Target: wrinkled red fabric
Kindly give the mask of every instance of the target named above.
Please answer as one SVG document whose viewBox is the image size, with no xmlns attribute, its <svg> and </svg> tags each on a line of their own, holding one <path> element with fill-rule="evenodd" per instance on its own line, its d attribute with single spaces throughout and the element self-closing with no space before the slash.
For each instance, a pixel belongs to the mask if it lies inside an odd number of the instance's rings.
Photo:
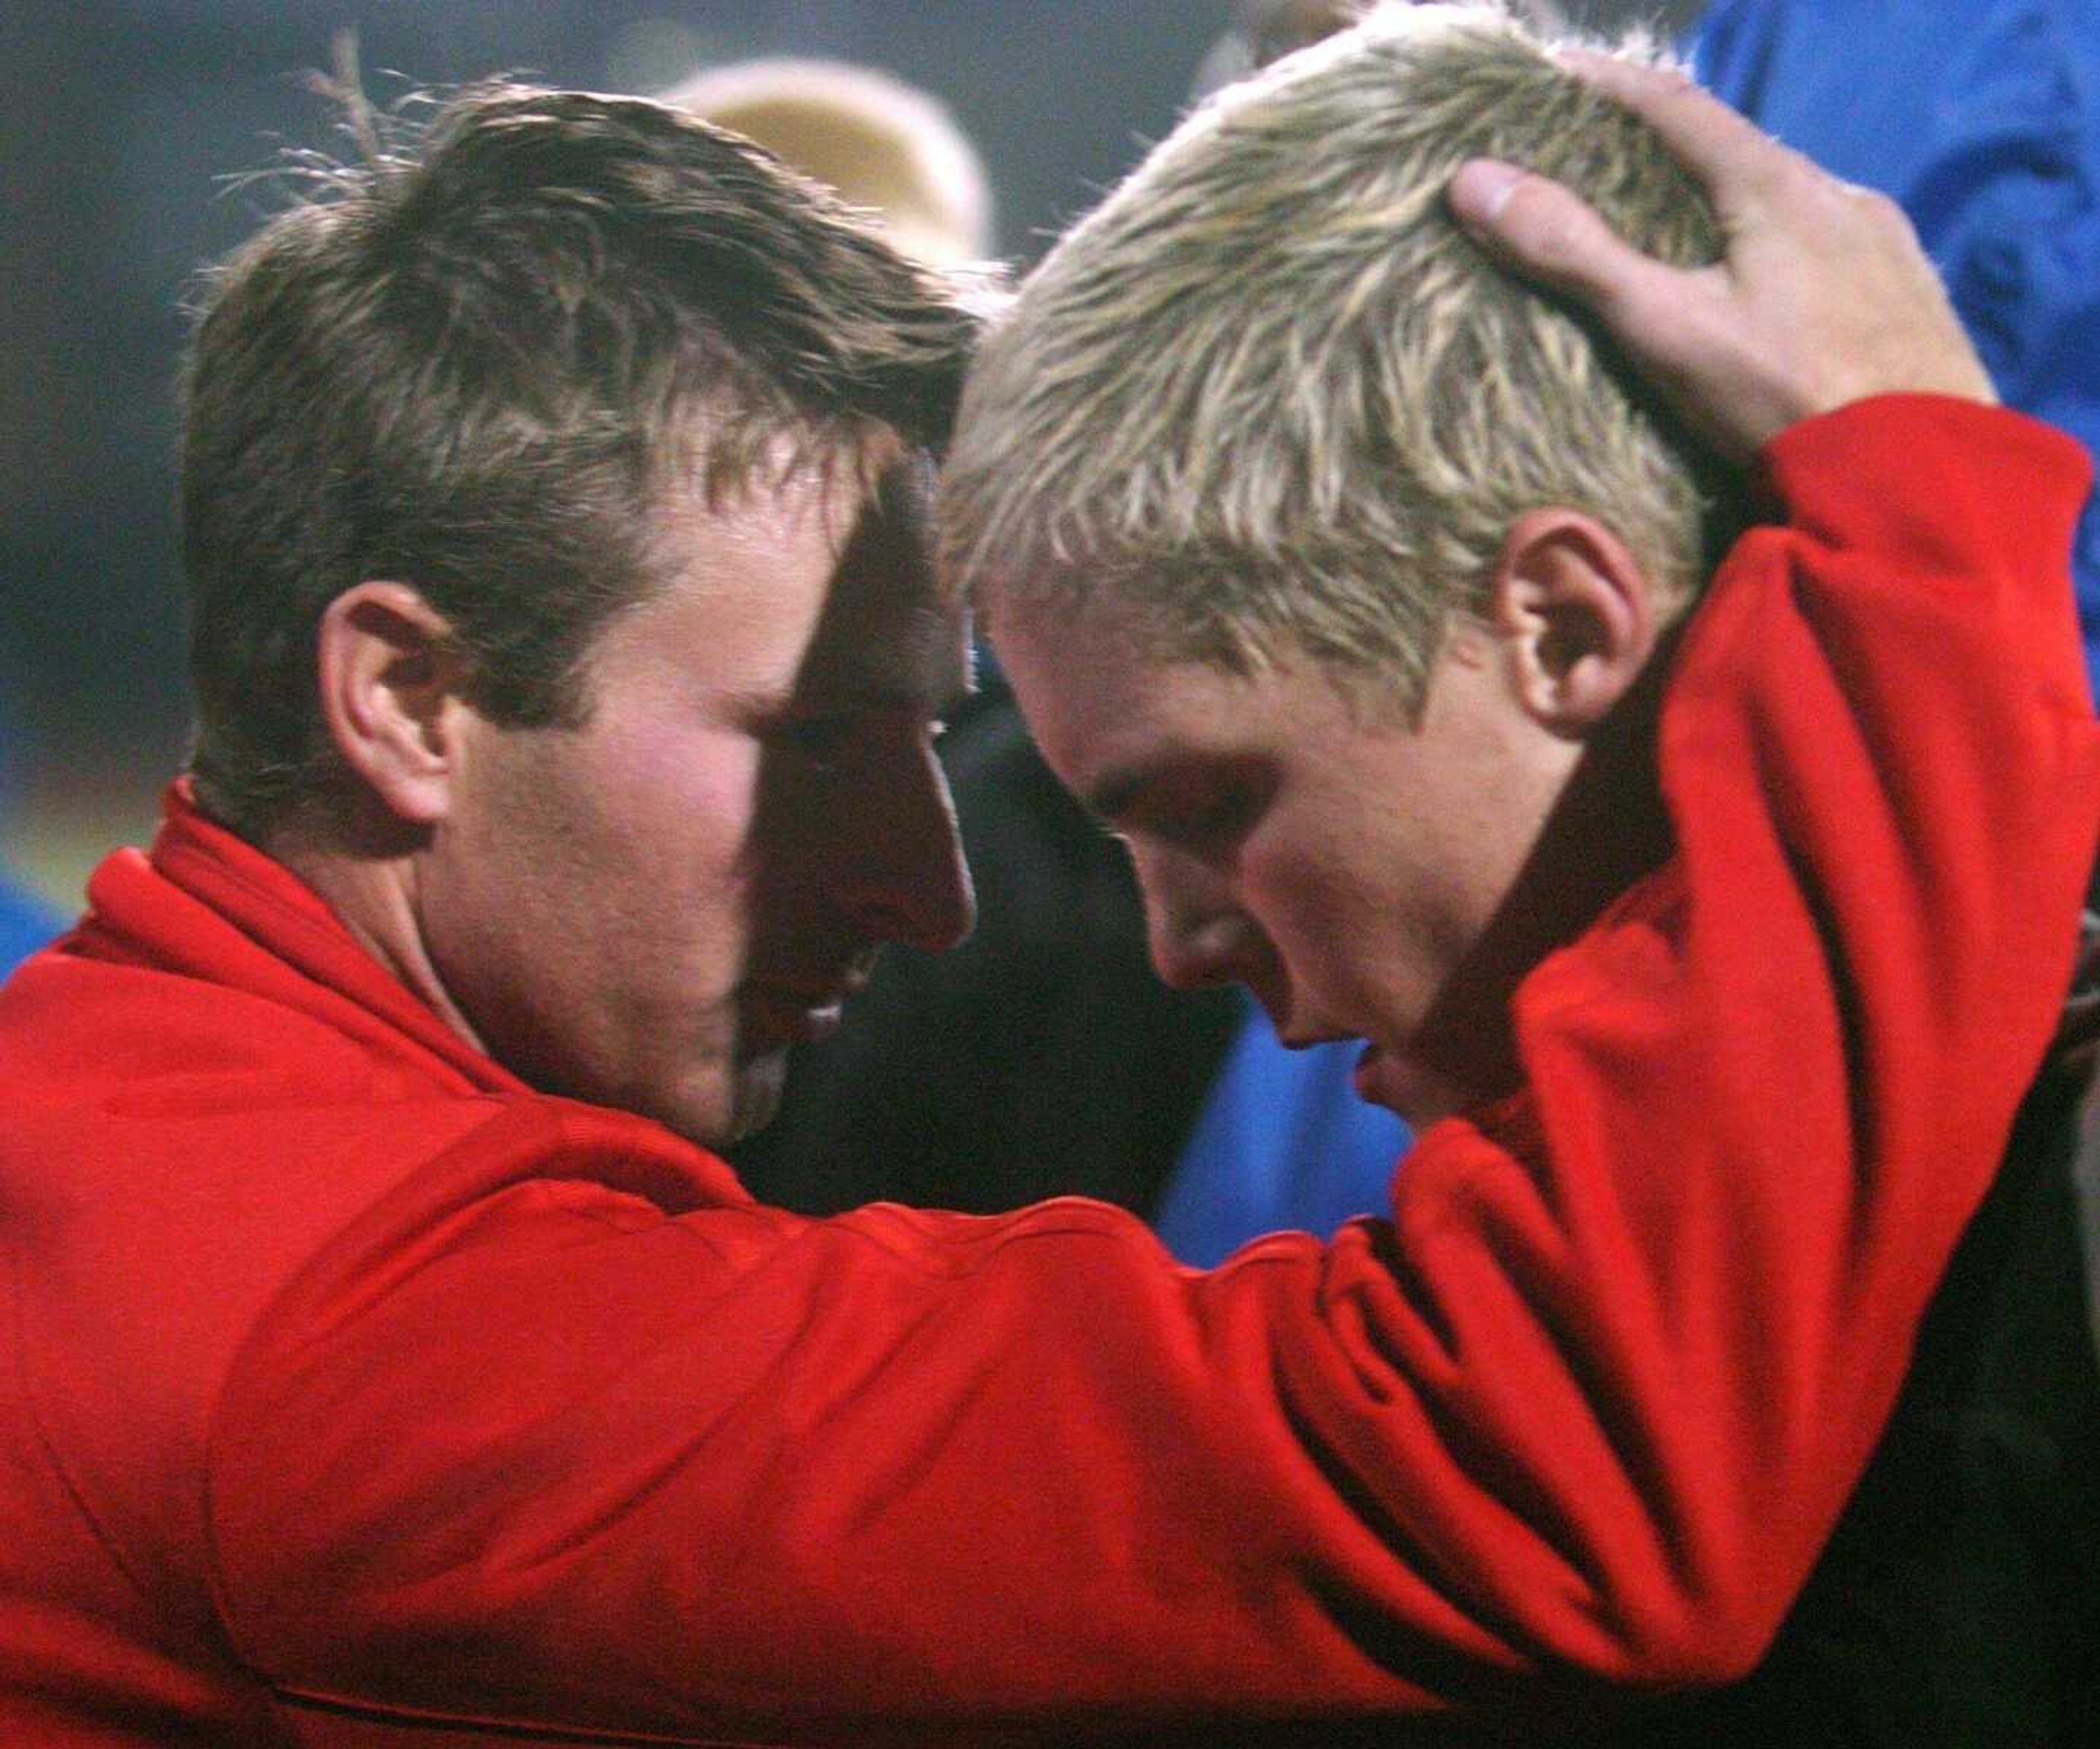
<svg viewBox="0 0 2100 1749">
<path fill-rule="evenodd" d="M 1883 1426 L 1921 1312 L 1993 1168 L 2062 995 L 2100 809 L 2100 743 L 2086 704 L 2064 562 L 2085 466 L 2067 439 L 2008 413 L 1899 396 L 1797 426 L 1763 458 L 1788 522 L 1742 541 L 1688 629 L 1663 701 L 1657 757 L 1677 849 L 1517 993 L 1518 1095 L 1424 1133 L 1394 1177 L 1391 1219 L 1259 1241 L 1207 1274 L 1176 1267 L 1134 1218 L 1077 1199 L 988 1218 L 875 1207 L 822 1221 L 756 1206 L 719 1159 L 639 1118 L 539 1094 L 465 1045 L 367 956 L 311 892 L 173 793 L 159 840 L 99 868 L 83 925 L 0 991 L 0 1207 L 9 1366 L 0 1393 L 0 1741 L 34 1746 L 607 1741 L 822 1744 L 1082 1739 L 1232 1717 L 1319 1722 L 1724 1679 L 1754 1663 L 1815 1557 Z"/>
</svg>

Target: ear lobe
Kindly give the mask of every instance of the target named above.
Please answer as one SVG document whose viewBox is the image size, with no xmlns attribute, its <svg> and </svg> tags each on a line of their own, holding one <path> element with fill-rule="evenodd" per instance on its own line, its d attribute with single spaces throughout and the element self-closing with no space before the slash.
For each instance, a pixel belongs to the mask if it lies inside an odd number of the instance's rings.
<svg viewBox="0 0 2100 1749">
<path fill-rule="evenodd" d="M 1513 523 L 1504 541 L 1490 587 L 1489 616 L 1502 643 L 1514 692 L 1527 713 L 1555 734 L 1579 739 L 1611 711 L 1639 676 L 1656 647 L 1658 630 L 1653 589 L 1644 571 L 1619 538 L 1595 519 L 1572 509 L 1552 508 L 1527 512 Z"/>
<path fill-rule="evenodd" d="M 466 666 L 453 641 L 449 623 L 412 586 L 390 581 L 367 581 L 342 593 L 324 610 L 316 643 L 320 704 L 337 751 L 390 811 L 404 822 L 429 825 L 448 814 L 461 750 L 458 713 Z"/>
</svg>

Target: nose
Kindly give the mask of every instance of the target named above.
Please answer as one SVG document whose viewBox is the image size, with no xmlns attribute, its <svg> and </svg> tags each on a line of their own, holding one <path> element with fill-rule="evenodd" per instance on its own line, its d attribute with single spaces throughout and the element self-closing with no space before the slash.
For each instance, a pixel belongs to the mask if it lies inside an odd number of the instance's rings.
<svg viewBox="0 0 2100 1749">
<path fill-rule="evenodd" d="M 896 780 L 854 801 L 862 841 L 849 860 L 844 899 L 857 928 L 871 941 L 893 941 L 933 951 L 951 947 L 968 936 L 975 921 L 974 891 L 964 854 L 948 782 L 928 738 L 921 734 L 902 751 Z"/>
<path fill-rule="evenodd" d="M 1136 854 L 1135 859 L 1144 899 L 1149 952 L 1154 967 L 1162 981 L 1175 988 L 1193 988 L 1248 978 L 1257 936 L 1251 920 L 1233 903 L 1224 886 L 1192 859 L 1164 851 Z"/>
</svg>

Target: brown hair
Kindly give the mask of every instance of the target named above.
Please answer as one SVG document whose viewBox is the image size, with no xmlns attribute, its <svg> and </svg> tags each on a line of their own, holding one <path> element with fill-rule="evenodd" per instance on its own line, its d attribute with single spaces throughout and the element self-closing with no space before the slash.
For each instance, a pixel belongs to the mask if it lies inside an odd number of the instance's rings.
<svg viewBox="0 0 2100 1749">
<path fill-rule="evenodd" d="M 530 725 L 578 720 L 584 706 L 577 663 L 606 616 L 647 591 L 650 506 L 683 482 L 715 495 L 751 484 L 783 453 L 851 457 L 877 428 L 929 452 L 942 447 L 981 319 L 970 284 L 909 261 L 831 197 L 736 136 L 649 101 L 488 84 L 439 106 L 412 149 L 374 149 L 363 165 L 310 172 L 307 193 L 210 275 L 184 371 L 181 510 L 199 726 L 191 768 L 205 806 L 236 830 L 257 837 L 337 772 L 313 682 L 314 635 L 327 603 L 362 579 L 411 582 L 448 618 L 473 663 L 474 704 L 498 721 Z"/>
</svg>

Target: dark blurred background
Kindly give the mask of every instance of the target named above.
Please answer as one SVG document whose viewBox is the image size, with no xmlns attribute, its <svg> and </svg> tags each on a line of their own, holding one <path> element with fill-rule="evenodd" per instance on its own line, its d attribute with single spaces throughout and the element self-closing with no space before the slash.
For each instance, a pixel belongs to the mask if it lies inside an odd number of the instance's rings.
<svg viewBox="0 0 2100 1749">
<path fill-rule="evenodd" d="M 184 329 L 180 308 L 187 278 L 275 210 L 269 184 L 238 181 L 288 145 L 341 149 L 327 104 L 307 90 L 303 74 L 329 65 L 333 33 L 352 26 L 373 97 L 512 69 L 554 83 L 653 92 L 706 64 L 761 54 L 824 55 L 884 67 L 943 99 L 983 152 L 999 200 L 999 248 L 1023 263 L 1174 122 L 1207 52 L 1233 22 L 1233 0 L 95 0 L 42 8 L 13 0 L 0 13 L 0 855 L 68 908 L 101 849 L 150 833 L 157 790 L 183 753 L 182 616 L 171 524 L 172 372 Z"/>
</svg>

